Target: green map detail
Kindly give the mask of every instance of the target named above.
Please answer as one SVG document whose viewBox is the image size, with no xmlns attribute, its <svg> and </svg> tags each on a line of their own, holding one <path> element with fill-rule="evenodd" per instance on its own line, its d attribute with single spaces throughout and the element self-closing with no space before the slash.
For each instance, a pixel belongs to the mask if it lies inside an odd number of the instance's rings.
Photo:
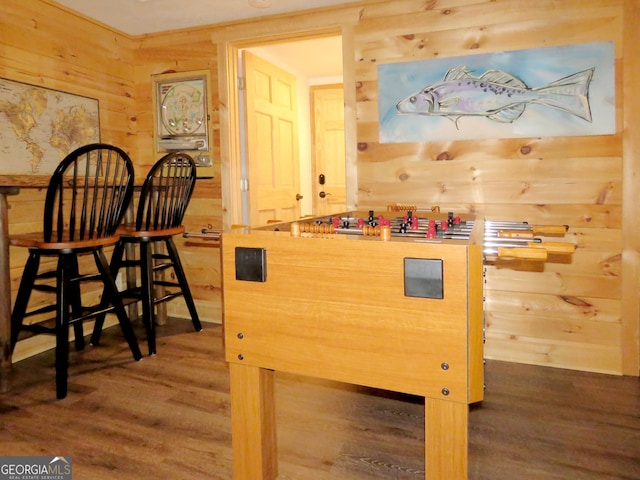
<svg viewBox="0 0 640 480">
<path fill-rule="evenodd" d="M 0 78 L 0 120 L 4 118 L 8 121 L 0 121 L 0 173 L 5 174 L 50 174 L 68 153 L 79 146 L 99 141 L 99 123 L 98 104 L 96 100 L 16 82 Z"/>
</svg>

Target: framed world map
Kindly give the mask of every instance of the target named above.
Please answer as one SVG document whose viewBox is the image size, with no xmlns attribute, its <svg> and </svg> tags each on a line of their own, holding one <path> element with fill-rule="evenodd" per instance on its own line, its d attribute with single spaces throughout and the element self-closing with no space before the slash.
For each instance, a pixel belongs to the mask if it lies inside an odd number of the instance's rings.
<svg viewBox="0 0 640 480">
<path fill-rule="evenodd" d="M 68 153 L 83 145 L 100 141 L 99 100 L 7 79 L 0 77 L 0 147 L 0 173 L 7 175 L 38 174 L 50 174 Z"/>
</svg>

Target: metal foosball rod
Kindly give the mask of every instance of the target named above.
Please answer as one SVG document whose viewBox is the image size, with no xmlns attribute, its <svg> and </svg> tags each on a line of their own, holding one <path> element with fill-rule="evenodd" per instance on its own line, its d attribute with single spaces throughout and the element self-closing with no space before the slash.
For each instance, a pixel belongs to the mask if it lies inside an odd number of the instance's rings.
<svg viewBox="0 0 640 480">
<path fill-rule="evenodd" d="M 539 243 L 543 241 L 530 235 L 501 235 L 500 232 L 485 231 L 484 238 L 485 242 L 497 242 L 503 240 L 513 243 L 520 242 L 524 244 L 529 243 Z M 444 230 L 437 230 L 435 238 L 457 240 L 464 240 L 468 239 L 472 229 L 467 227 L 462 228 L 455 228 Z M 392 236 L 419 237 L 425 237 L 429 230 L 427 226 L 410 227 L 403 231 L 399 231 L 400 227 L 396 226 L 392 222 Z M 361 233 L 360 229 L 340 228 L 336 232 L 343 233 Z"/>
<path fill-rule="evenodd" d="M 503 238 L 489 235 L 484 237 L 484 244 L 493 247 L 532 247 L 542 244 L 542 240 L 538 238 L 529 239 L 527 238 Z M 359 228 L 343 228 L 341 227 L 334 229 L 335 233 L 357 235 L 372 236 L 376 236 L 380 234 L 380 227 L 366 226 Z M 395 237 L 416 238 L 426 238 L 427 229 L 423 228 L 417 229 L 410 229 L 405 232 L 399 232 L 391 227 L 391 236 Z M 435 238 L 445 240 L 465 240 L 469 238 L 469 234 L 449 231 L 439 231 Z M 565 245 L 562 242 L 558 245 Z"/>
<path fill-rule="evenodd" d="M 220 240 L 222 233 L 220 230 L 208 229 L 202 229 L 200 233 L 196 233 L 184 232 L 182 236 L 185 238 L 197 238 L 207 240 Z"/>
<path fill-rule="evenodd" d="M 483 253 L 489 257 L 493 256 L 506 259 L 517 259 L 539 261 L 546 261 L 549 254 L 571 254 L 575 251 L 575 247 L 572 243 L 558 242 L 544 242 L 539 238 L 534 238 L 530 235 L 523 236 L 515 235 L 499 236 L 500 229 L 495 231 L 485 231 L 483 246 Z M 398 226 L 407 222 L 401 222 L 391 221 L 392 228 L 389 236 L 421 239 L 426 238 L 427 227 L 423 224 L 417 228 L 408 228 L 403 232 L 398 231 Z M 466 226 L 461 229 L 455 228 L 438 231 L 436 239 L 468 239 L 472 226 Z M 336 233 L 368 235 L 380 235 L 379 227 L 364 226 L 360 228 L 337 228 Z M 545 228 L 541 231 L 557 233 L 566 231 L 564 226 L 551 226 L 554 228 Z M 529 232 L 533 231 L 530 225 L 522 223 L 517 225 L 521 228 L 520 232 Z M 512 226 L 515 222 L 505 222 L 501 225 Z"/>
<path fill-rule="evenodd" d="M 538 238 L 532 240 L 519 238 L 485 238 L 483 242 L 484 246 L 496 247 L 501 246 L 526 247 L 534 247 L 542 244 L 542 240 Z"/>
<path fill-rule="evenodd" d="M 567 232 L 569 227 L 566 225 L 532 225 L 526 222 L 510 221 L 485 221 L 485 231 L 492 232 L 507 231 L 530 232 L 536 235 L 563 235 Z M 469 220 L 451 226 L 451 228 L 466 230 L 471 230 L 474 225 L 474 220 Z M 392 226 L 398 225 L 403 222 L 399 217 L 391 220 Z M 413 214 L 413 217 L 419 218 L 421 225 L 429 221 L 428 217 L 419 217 Z M 438 220 L 438 223 L 442 223 L 442 220 Z"/>
<path fill-rule="evenodd" d="M 512 243 L 518 242 L 527 243 L 539 243 L 543 240 L 527 235 L 500 235 L 499 232 L 485 232 L 484 238 L 486 242 L 495 242 L 503 239 Z M 423 225 L 416 228 L 410 227 L 403 231 L 400 231 L 400 227 L 391 223 L 391 235 L 397 237 L 425 237 L 430 228 Z M 460 240 L 468 239 L 471 229 L 469 228 L 458 229 L 454 228 L 446 230 L 437 230 L 435 238 L 443 239 Z M 375 227 L 366 225 L 361 228 L 355 227 L 343 227 L 333 228 L 334 233 L 361 235 L 377 235 Z M 327 233 L 332 229 L 331 225 L 322 225 L 305 227 L 305 231 L 322 233 Z M 326 232 L 324 228 L 328 229 Z"/>
<path fill-rule="evenodd" d="M 492 235 L 504 238 L 532 238 L 536 236 L 564 236 L 569 228 L 567 225 L 533 225 L 523 222 L 500 222 L 490 221 L 485 223 L 485 237 Z M 473 224 L 462 227 L 462 230 L 466 228 L 471 229 Z"/>
</svg>

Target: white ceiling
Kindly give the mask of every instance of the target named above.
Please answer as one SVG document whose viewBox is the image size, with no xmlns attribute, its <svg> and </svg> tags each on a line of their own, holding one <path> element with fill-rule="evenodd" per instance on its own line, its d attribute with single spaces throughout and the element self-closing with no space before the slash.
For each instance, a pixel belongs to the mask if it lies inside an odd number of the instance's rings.
<svg viewBox="0 0 640 480">
<path fill-rule="evenodd" d="M 289 72 L 296 74 L 298 78 L 304 77 L 311 83 L 341 83 L 343 71 L 342 52 L 342 37 L 324 37 L 315 39 L 273 44 L 266 46 L 248 48 L 251 52 Z"/>
<path fill-rule="evenodd" d="M 342 0 L 175 0 L 55 0 L 55 2 L 120 31 L 132 35 L 136 35 L 240 20 L 295 11 L 305 10 L 348 3 Z"/>
<path fill-rule="evenodd" d="M 125 33 L 136 35 L 218 23 L 325 6 L 348 3 L 336 0 L 130 0 L 55 0 L 56 2 L 84 15 Z M 294 41 L 262 47 L 250 48 L 253 52 L 287 70 L 305 77 L 310 81 L 333 77 L 340 78 L 330 82 L 341 83 L 342 69 L 342 45 L 340 37 L 328 37 L 311 40 Z M 268 8 L 257 8 L 249 5 L 249 1 L 261 5 L 265 3 L 271 4 Z"/>
</svg>

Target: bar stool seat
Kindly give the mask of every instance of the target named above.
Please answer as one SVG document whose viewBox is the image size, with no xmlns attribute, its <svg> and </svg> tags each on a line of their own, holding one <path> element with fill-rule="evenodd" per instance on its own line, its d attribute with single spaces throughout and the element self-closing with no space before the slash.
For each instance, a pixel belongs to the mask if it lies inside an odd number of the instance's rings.
<svg viewBox="0 0 640 480">
<path fill-rule="evenodd" d="M 78 242 L 74 241 L 69 238 L 69 232 L 63 232 L 59 234 L 53 231 L 53 236 L 61 241 L 45 241 L 43 232 L 32 232 L 10 237 L 10 244 L 14 246 L 30 248 L 36 248 L 45 251 L 59 251 L 96 248 L 114 245 L 120 239 L 118 234 L 109 237 L 101 238 L 95 238 Z"/>
<path fill-rule="evenodd" d="M 111 312 L 116 314 L 123 333 L 135 360 L 139 360 L 142 356 L 103 249 L 117 244 L 120 236 L 116 231 L 132 195 L 134 176 L 132 162 L 126 153 L 117 147 L 105 144 L 92 144 L 80 148 L 71 153 L 59 164 L 49 183 L 44 206 L 43 231 L 10 236 L 11 246 L 28 248 L 28 255 L 11 317 L 11 350 L 15 348 L 21 331 L 56 335 L 56 396 L 60 399 L 67 396 L 69 340 L 69 327 L 73 324 L 77 351 L 85 347 L 82 321 Z M 99 303 L 90 305 L 83 303 L 83 287 L 88 282 L 102 283 L 102 298 Z M 54 294 L 56 300 L 27 312 L 32 291 Z M 40 269 L 42 257 L 51 257 L 56 261 L 53 269 Z M 91 264 L 80 259 L 91 254 L 96 268 L 90 269 Z M 26 325 L 24 319 L 36 315 L 38 321 Z M 53 318 L 47 317 L 53 312 Z"/>
<path fill-rule="evenodd" d="M 159 229 L 155 230 L 136 230 L 136 224 L 124 224 L 119 227 L 117 231 L 119 235 L 128 237 L 137 238 L 143 241 L 156 241 L 159 239 L 166 237 L 172 237 L 176 235 L 181 235 L 185 230 L 184 226 L 181 225 L 177 227 Z"/>
</svg>

